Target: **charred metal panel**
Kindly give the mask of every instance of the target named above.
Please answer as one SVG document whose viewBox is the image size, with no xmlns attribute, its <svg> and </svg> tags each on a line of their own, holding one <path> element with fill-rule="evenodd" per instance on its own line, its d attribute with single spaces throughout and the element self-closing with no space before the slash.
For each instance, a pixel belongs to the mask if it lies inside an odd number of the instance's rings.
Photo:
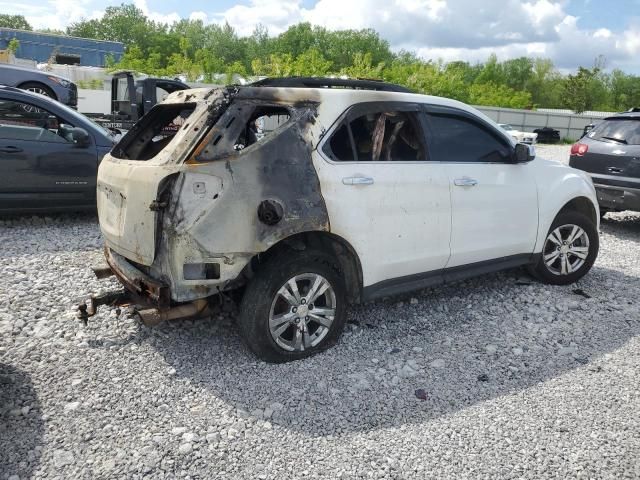
<svg viewBox="0 0 640 480">
<path fill-rule="evenodd" d="M 252 257 L 294 234 L 310 231 L 330 231 L 329 220 L 318 177 L 312 162 L 309 129 L 315 118 L 315 105 L 308 104 L 290 107 L 290 120 L 260 141 L 238 151 L 234 149 L 234 144 L 256 108 L 265 106 L 265 102 L 250 100 L 232 103 L 206 137 L 207 145 L 197 147 L 196 152 L 184 166 L 175 184 L 163 222 L 163 237 L 154 268 L 171 284 L 173 300 L 184 301 L 215 293 L 228 282 L 235 280 Z M 209 282 L 183 280 L 183 264 L 215 262 L 220 266 L 220 278 Z M 265 204 L 274 207 L 265 218 Z"/>
</svg>

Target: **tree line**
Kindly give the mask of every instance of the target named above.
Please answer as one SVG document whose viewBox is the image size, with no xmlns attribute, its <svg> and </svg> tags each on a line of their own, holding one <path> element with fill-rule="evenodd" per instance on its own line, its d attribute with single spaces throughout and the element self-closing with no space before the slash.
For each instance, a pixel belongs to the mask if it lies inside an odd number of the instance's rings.
<svg viewBox="0 0 640 480">
<path fill-rule="evenodd" d="M 189 81 L 213 82 L 230 81 L 237 76 L 318 76 L 337 75 L 355 78 L 375 78 L 403 85 L 417 92 L 453 98 L 470 104 L 517 108 L 568 108 L 578 113 L 589 110 L 622 111 L 640 105 L 640 77 L 616 69 L 607 73 L 603 57 L 596 58 L 592 66 L 580 66 L 575 73 L 561 74 L 550 59 L 523 57 L 502 61 L 492 54 L 483 64 L 459 61 L 426 60 L 409 51 L 393 52 L 388 42 L 372 29 L 333 31 L 306 23 L 295 24 L 277 36 L 271 36 L 265 27 L 259 25 L 250 36 L 242 37 L 228 24 L 205 24 L 200 20 L 181 20 L 170 25 L 152 21 L 138 8 L 131 4 L 107 7 L 103 18 L 78 21 L 68 26 L 64 32 L 48 30 L 48 32 L 95 39 L 119 41 L 125 43 L 125 54 L 118 63 L 112 61 L 108 66 L 115 69 L 128 69 L 156 76 L 186 76 Z M 0 26 L 30 30 L 31 26 L 21 15 L 0 15 Z"/>
</svg>

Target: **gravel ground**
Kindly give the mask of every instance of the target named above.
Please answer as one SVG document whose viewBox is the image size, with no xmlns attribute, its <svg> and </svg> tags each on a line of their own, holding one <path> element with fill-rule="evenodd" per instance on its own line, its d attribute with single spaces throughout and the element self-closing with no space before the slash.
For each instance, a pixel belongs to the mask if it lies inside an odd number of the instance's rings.
<svg viewBox="0 0 640 480">
<path fill-rule="evenodd" d="M 100 236 L 94 215 L 17 218 L 0 224 L 0 479 L 51 478 L 236 478 L 241 479 L 334 478 L 640 478 L 640 399 L 638 378 L 640 362 L 640 214 L 609 214 L 602 225 L 601 254 L 592 272 L 576 286 L 552 287 L 533 282 L 520 269 L 353 308 L 345 334 L 337 347 L 310 359 L 285 365 L 268 365 L 256 361 L 242 347 L 235 328 L 233 309 L 221 308 L 211 319 L 177 322 L 150 329 L 106 307 L 83 328 L 70 309 L 77 297 L 117 286 L 94 279 L 88 265 L 101 263 Z M 538 155 L 566 160 L 568 147 L 538 147 Z"/>
</svg>

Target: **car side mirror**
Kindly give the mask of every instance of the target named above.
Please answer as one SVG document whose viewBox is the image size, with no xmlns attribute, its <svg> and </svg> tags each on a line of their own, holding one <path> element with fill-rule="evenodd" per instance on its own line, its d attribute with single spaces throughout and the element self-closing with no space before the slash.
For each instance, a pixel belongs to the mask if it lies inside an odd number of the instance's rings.
<svg viewBox="0 0 640 480">
<path fill-rule="evenodd" d="M 531 161 L 536 157 L 535 148 L 531 145 L 523 143 L 517 143 L 515 147 L 514 159 L 514 163 L 526 163 Z"/>
<path fill-rule="evenodd" d="M 71 131 L 71 138 L 74 144 L 84 147 L 90 145 L 90 137 L 88 133 L 84 128 L 74 127 Z"/>
</svg>

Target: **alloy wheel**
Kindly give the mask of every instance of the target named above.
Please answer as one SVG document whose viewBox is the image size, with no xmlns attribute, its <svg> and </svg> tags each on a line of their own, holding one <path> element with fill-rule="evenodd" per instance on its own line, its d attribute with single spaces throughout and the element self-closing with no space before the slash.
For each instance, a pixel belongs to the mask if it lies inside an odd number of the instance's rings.
<svg viewBox="0 0 640 480">
<path fill-rule="evenodd" d="M 336 310 L 336 294 L 330 283 L 321 275 L 314 273 L 303 273 L 290 278 L 277 292 L 271 306 L 269 317 L 269 328 L 271 336 L 278 346 L 287 351 L 305 351 L 318 345 L 328 334 L 335 318 Z"/>
<path fill-rule="evenodd" d="M 573 224 L 568 224 L 557 227 L 549 233 L 545 242 L 543 253 L 543 260 L 548 270 L 555 275 L 569 275 L 574 273 L 580 269 L 585 263 L 589 254 L 589 237 L 583 228 Z"/>
</svg>

